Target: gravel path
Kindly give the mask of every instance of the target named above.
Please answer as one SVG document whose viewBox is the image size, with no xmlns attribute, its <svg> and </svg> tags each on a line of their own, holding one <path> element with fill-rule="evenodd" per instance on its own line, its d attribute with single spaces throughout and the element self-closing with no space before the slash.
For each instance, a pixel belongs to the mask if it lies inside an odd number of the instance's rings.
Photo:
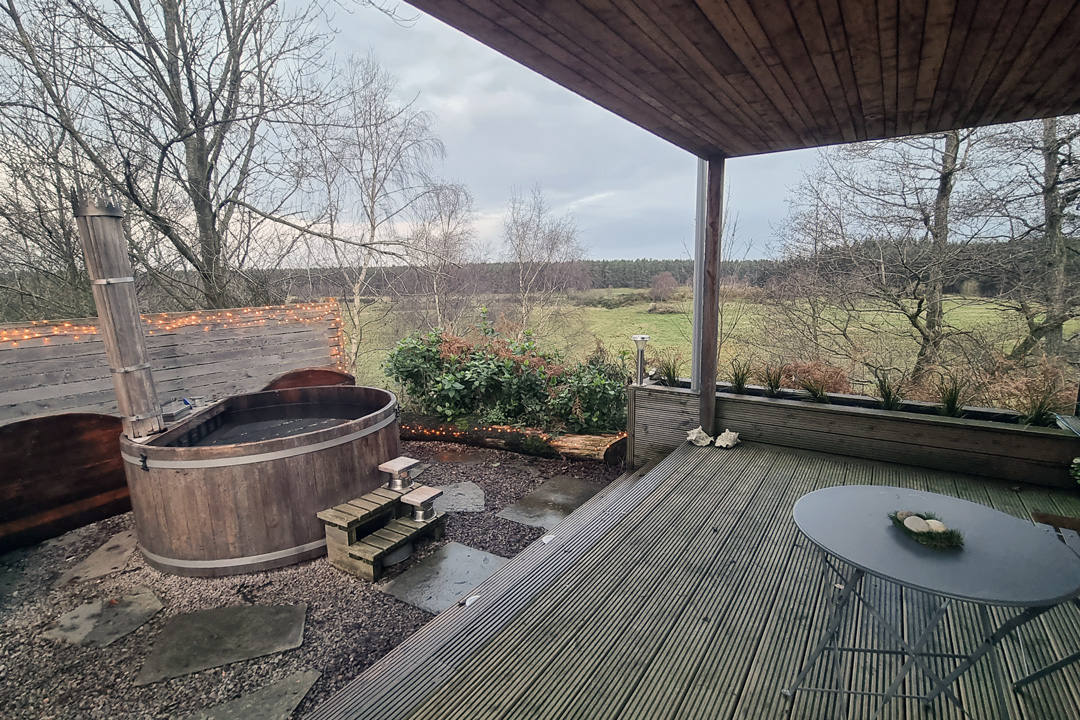
<svg viewBox="0 0 1080 720">
<path fill-rule="evenodd" d="M 378 588 L 438 548 L 440 544 L 420 545 L 411 560 L 389 570 L 379 584 L 368 584 L 332 568 L 324 558 L 272 571 L 215 579 L 174 577 L 150 569 L 135 552 L 124 570 L 94 581 L 57 586 L 58 576 L 88 556 L 114 534 L 134 527 L 130 513 L 96 523 L 34 547 L 0 556 L 0 717 L 7 719 L 100 718 L 109 720 L 183 717 L 199 709 L 227 701 L 305 668 L 323 673 L 295 715 L 300 717 L 434 617 L 381 592 Z M 430 442 L 404 442 L 402 453 L 434 464 L 419 480 L 428 485 L 443 485 L 469 480 L 481 486 L 487 495 L 485 511 L 450 516 L 444 542 L 455 541 L 506 557 L 517 554 L 544 531 L 498 518 L 494 513 L 525 495 L 547 479 L 563 473 L 603 485 L 616 477 L 619 471 L 599 463 L 540 459 L 501 451 Z M 173 615 L 230 605 L 253 604 L 288 604 L 300 602 L 309 604 L 303 647 L 272 656 L 245 661 L 138 688 L 132 684 L 165 620 Z M 136 586 L 150 587 L 160 598 L 165 609 L 138 630 L 105 648 L 76 646 L 40 637 L 63 614 L 91 600 L 128 593 Z"/>
</svg>

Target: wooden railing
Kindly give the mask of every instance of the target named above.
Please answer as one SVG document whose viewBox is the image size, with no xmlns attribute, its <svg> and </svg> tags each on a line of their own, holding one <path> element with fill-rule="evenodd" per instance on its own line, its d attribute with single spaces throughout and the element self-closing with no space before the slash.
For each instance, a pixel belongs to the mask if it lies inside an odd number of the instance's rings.
<svg viewBox="0 0 1080 720">
<path fill-rule="evenodd" d="M 732 429 L 745 440 L 928 468 L 961 472 L 1013 482 L 1021 482 L 1076 489 L 1077 485 L 1067 474 L 1072 458 L 1080 455 L 1080 438 L 1065 430 L 866 408 L 716 393 L 716 421 L 718 430 Z M 629 387 L 629 436 L 628 455 L 630 467 L 636 467 L 668 453 L 686 440 L 686 433 L 698 425 L 698 395 L 687 389 L 649 385 Z"/>
</svg>

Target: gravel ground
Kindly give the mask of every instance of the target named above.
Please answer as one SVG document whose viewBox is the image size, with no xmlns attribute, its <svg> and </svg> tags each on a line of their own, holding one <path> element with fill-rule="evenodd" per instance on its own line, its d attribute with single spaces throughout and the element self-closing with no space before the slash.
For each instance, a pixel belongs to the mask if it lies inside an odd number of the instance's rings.
<svg viewBox="0 0 1080 720">
<path fill-rule="evenodd" d="M 379 588 L 443 544 L 419 545 L 413 557 L 388 571 L 381 582 L 371 585 L 332 568 L 324 558 L 276 570 L 218 579 L 182 578 L 155 572 L 135 552 L 124 570 L 96 580 L 57 586 L 59 576 L 96 550 L 115 533 L 134 527 L 130 513 L 96 523 L 34 547 L 0 556 L 0 717 L 7 719 L 98 718 L 108 719 L 184 717 L 194 711 L 236 698 L 302 669 L 316 669 L 323 674 L 301 705 L 296 718 L 309 711 L 434 617 L 381 592 Z M 619 471 L 600 463 L 539 459 L 501 451 L 430 442 L 404 442 L 403 454 L 433 463 L 419 481 L 431 486 L 471 480 L 482 487 L 486 495 L 485 511 L 450 516 L 444 542 L 455 541 L 505 557 L 517 554 L 544 531 L 499 518 L 494 514 L 554 475 L 570 475 L 603 485 L 616 477 Z M 301 602 L 309 604 L 303 645 L 298 649 L 139 687 L 132 684 L 167 617 L 221 606 L 251 604 L 290 604 Z M 106 648 L 76 646 L 40 637 L 63 614 L 91 600 L 128 593 L 136 586 L 150 587 L 161 599 L 165 609 L 137 630 Z"/>
</svg>

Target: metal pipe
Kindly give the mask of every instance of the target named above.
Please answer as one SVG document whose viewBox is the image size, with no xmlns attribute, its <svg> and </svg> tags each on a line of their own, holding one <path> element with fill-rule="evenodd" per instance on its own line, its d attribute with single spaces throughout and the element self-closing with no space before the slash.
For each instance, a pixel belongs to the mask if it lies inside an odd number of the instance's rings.
<svg viewBox="0 0 1080 720">
<path fill-rule="evenodd" d="M 692 322 L 691 375 L 691 390 L 697 392 L 699 377 L 698 366 L 700 361 L 702 338 L 702 325 L 700 321 L 702 310 L 700 304 L 704 295 L 705 262 L 706 210 L 708 164 L 704 159 L 698 158 L 697 163 L 696 196 L 694 262 L 692 298 L 693 313 Z"/>
</svg>

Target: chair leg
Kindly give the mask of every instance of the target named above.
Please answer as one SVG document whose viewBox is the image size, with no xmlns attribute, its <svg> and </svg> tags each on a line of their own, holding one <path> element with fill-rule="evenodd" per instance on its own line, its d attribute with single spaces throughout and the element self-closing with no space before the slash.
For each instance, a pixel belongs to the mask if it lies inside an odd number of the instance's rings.
<svg viewBox="0 0 1080 720">
<path fill-rule="evenodd" d="M 1059 670 L 1079 660 L 1080 660 L 1080 650 L 1067 657 L 1028 675 L 1018 680 L 1013 683 L 1013 688 L 1018 691 L 1027 685 Z"/>
<path fill-rule="evenodd" d="M 1065 667 L 1075 662 L 1080 661 L 1080 650 L 1066 657 L 1027 675 L 1013 683 L 1013 687 L 1014 691 L 1019 691 L 1024 687 Z M 1073 598 L 1071 602 L 1080 610 L 1080 598 Z"/>
</svg>

